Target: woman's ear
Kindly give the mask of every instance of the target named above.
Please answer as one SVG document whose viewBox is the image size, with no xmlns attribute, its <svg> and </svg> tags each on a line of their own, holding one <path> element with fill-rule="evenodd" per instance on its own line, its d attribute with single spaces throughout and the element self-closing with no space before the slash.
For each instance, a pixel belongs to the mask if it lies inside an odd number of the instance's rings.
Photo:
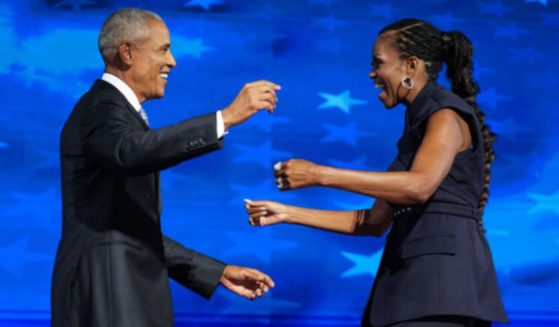
<svg viewBox="0 0 559 327">
<path fill-rule="evenodd" d="M 414 76 L 417 71 L 418 70 L 420 65 L 420 61 L 418 57 L 414 56 L 411 56 L 406 59 L 406 72 L 408 76 Z"/>
</svg>

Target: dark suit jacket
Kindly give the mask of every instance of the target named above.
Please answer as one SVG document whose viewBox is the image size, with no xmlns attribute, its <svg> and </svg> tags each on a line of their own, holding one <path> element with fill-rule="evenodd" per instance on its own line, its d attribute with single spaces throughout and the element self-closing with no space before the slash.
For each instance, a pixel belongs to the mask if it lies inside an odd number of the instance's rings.
<svg viewBox="0 0 559 327">
<path fill-rule="evenodd" d="M 62 234 L 54 267 L 51 296 L 52 326 L 173 326 L 173 316 L 168 276 L 208 299 L 216 289 L 225 264 L 188 249 L 162 235 L 160 221 L 161 205 L 159 185 L 159 171 L 191 158 L 220 148 L 223 144 L 217 139 L 215 113 L 187 120 L 175 125 L 152 131 L 118 90 L 104 81 L 98 80 L 75 106 L 63 129 L 61 137 L 61 153 L 63 216 Z"/>
</svg>

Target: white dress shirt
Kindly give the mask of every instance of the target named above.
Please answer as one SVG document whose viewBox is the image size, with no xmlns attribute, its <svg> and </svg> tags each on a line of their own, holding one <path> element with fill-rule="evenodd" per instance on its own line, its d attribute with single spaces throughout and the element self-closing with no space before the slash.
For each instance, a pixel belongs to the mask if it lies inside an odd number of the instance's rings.
<svg viewBox="0 0 559 327">
<path fill-rule="evenodd" d="M 143 110 L 139 101 L 137 97 L 133 91 L 126 83 L 116 76 L 106 72 L 102 75 L 101 79 L 106 82 L 114 86 L 120 93 L 124 95 L 127 100 L 138 113 Z M 217 111 L 216 114 L 217 136 L 220 138 L 226 134 L 223 120 L 223 116 L 221 111 Z"/>
</svg>

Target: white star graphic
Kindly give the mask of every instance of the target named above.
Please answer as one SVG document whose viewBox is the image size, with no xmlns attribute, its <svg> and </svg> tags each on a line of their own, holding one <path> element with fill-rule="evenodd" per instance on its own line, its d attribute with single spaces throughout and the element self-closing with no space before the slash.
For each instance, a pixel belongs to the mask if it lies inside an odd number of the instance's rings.
<svg viewBox="0 0 559 327">
<path fill-rule="evenodd" d="M 317 108 L 323 109 L 324 108 L 337 108 L 344 112 L 348 114 L 350 111 L 351 106 L 356 105 L 363 105 L 367 103 L 367 101 L 354 98 L 351 97 L 349 89 L 337 95 L 328 93 L 318 92 L 319 95 L 327 101 L 323 103 Z"/>
<path fill-rule="evenodd" d="M 347 252 L 342 252 L 342 255 L 354 263 L 354 266 L 350 269 L 344 272 L 341 277 L 344 278 L 360 275 L 368 274 L 372 276 L 375 276 L 377 270 L 381 260 L 383 251 L 384 250 L 380 249 L 369 256 L 360 255 Z"/>
<path fill-rule="evenodd" d="M 181 37 L 177 37 L 173 39 L 173 50 L 176 56 L 188 55 L 197 58 L 195 59 L 200 59 L 201 55 L 206 52 L 214 50 L 215 49 L 204 44 L 203 40 L 200 38 L 193 39 Z"/>
<path fill-rule="evenodd" d="M 555 214 L 559 215 L 559 191 L 558 191 L 551 195 L 546 195 L 534 193 L 528 193 L 527 195 L 532 199 L 538 203 L 527 212 L 530 214 L 538 213 L 540 212 L 549 210 L 554 212 Z"/>
</svg>

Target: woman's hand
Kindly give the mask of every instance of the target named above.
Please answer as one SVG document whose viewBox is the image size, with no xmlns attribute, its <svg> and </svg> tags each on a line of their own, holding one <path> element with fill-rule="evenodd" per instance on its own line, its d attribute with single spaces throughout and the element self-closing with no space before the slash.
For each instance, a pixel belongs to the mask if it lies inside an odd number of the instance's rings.
<svg viewBox="0 0 559 327">
<path fill-rule="evenodd" d="M 285 190 L 302 188 L 319 184 L 320 173 L 319 172 L 319 166 L 309 161 L 300 159 L 292 159 L 285 162 L 278 162 L 274 167 L 277 187 L 281 190 Z"/>
<path fill-rule="evenodd" d="M 288 217 L 286 206 L 280 203 L 271 201 L 257 201 L 245 200 L 245 207 L 249 215 L 249 223 L 253 226 L 264 226 L 277 224 L 285 222 Z"/>
</svg>

